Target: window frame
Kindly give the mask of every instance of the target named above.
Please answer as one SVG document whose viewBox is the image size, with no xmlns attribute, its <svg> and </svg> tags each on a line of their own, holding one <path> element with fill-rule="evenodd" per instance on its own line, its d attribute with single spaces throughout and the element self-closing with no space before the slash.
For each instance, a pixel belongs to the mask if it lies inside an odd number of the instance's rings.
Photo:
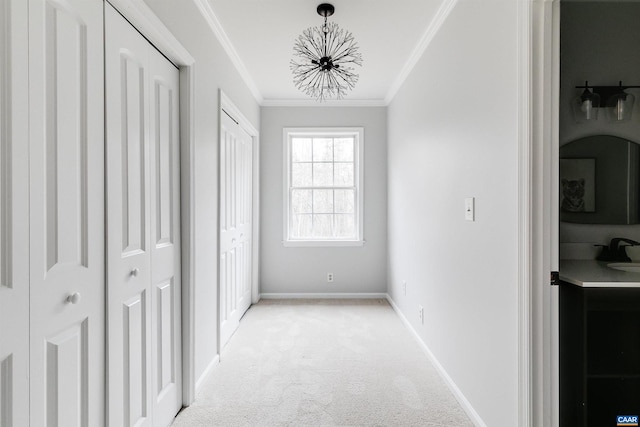
<svg viewBox="0 0 640 427">
<path fill-rule="evenodd" d="M 364 127 L 288 127 L 283 129 L 283 172 L 284 176 L 283 183 L 283 245 L 289 247 L 301 246 L 316 247 L 330 247 L 363 246 L 365 242 L 364 237 L 364 169 L 363 165 L 364 155 Z M 292 221 L 291 191 L 292 193 L 291 180 L 292 167 L 291 154 L 292 139 L 302 137 L 311 138 L 334 137 L 354 137 L 354 189 L 355 193 L 354 202 L 354 217 L 356 234 L 355 238 L 292 238 L 290 234 Z"/>
</svg>

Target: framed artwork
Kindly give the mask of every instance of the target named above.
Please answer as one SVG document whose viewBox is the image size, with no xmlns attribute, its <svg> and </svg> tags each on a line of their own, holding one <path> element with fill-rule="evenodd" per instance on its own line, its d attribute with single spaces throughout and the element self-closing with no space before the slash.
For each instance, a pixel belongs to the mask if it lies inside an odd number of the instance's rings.
<svg viewBox="0 0 640 427">
<path fill-rule="evenodd" d="M 560 159 L 560 206 L 561 212 L 579 213 L 582 212 L 596 212 L 596 190 L 595 185 L 596 181 L 595 158 L 587 158 L 585 159 Z"/>
</svg>

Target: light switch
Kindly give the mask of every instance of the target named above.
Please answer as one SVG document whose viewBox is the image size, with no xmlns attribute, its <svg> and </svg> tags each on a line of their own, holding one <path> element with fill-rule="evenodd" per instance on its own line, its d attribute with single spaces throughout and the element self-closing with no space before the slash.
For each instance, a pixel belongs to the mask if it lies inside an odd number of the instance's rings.
<svg viewBox="0 0 640 427">
<path fill-rule="evenodd" d="M 474 200 L 476 199 L 472 197 L 470 198 L 465 198 L 465 220 L 470 221 L 475 221 L 475 206 Z"/>
</svg>

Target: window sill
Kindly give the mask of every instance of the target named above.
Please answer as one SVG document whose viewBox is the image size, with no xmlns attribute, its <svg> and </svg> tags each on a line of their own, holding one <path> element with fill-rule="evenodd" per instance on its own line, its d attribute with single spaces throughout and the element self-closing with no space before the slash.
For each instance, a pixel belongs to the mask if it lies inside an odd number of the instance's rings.
<svg viewBox="0 0 640 427">
<path fill-rule="evenodd" d="M 364 246 L 365 242 L 364 240 L 352 240 L 348 241 L 344 240 L 316 240 L 318 241 L 310 240 L 288 240 L 282 242 L 284 247 L 359 247 Z"/>
</svg>

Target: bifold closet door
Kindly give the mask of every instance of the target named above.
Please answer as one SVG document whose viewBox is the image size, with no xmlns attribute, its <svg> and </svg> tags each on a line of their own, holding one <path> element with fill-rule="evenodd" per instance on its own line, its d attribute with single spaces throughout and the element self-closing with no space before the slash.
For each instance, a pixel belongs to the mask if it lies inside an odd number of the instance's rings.
<svg viewBox="0 0 640 427">
<path fill-rule="evenodd" d="M 242 317 L 251 304 L 252 241 L 253 187 L 252 173 L 253 169 L 253 148 L 252 137 L 234 120 L 223 111 L 221 115 L 220 160 L 220 256 L 219 263 L 220 285 L 220 344 L 222 348 L 237 328 Z"/>
<path fill-rule="evenodd" d="M 181 317 L 179 183 L 178 70 L 151 45 L 107 3 L 105 13 L 105 35 L 107 170 L 107 212 L 108 366 L 108 412 L 110 426 L 169 426 L 181 406 Z"/>
<path fill-rule="evenodd" d="M 29 248 L 29 190 L 28 103 L 28 74 L 24 72 L 28 67 L 28 3 L 23 0 L 0 0 L 0 426 L 28 426 L 29 422 Z"/>
<path fill-rule="evenodd" d="M 99 426 L 104 424 L 105 380 L 104 289 L 104 145 L 103 2 L 99 0 L 29 0 L 29 40 L 30 226 L 30 409 L 32 426 Z"/>
</svg>

